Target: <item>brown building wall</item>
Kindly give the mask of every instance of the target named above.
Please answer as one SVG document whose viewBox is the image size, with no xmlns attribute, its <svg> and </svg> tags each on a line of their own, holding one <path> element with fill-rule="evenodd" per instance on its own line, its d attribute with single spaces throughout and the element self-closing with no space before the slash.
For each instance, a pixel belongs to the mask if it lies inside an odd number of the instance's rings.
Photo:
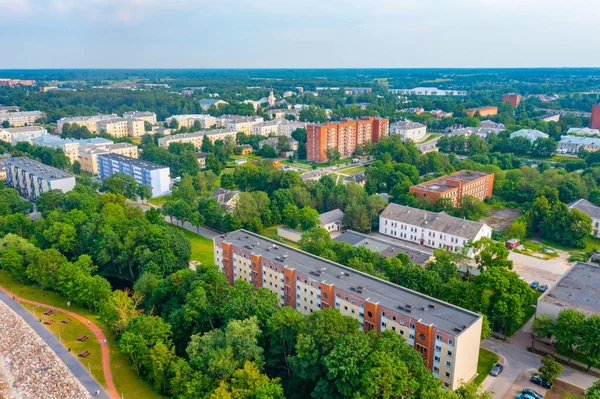
<svg viewBox="0 0 600 399">
<path fill-rule="evenodd" d="M 223 271 L 226 276 L 228 282 L 232 285 L 234 284 L 233 265 L 233 253 L 231 244 L 228 244 L 224 242 L 222 244 L 223 266 Z"/>
<path fill-rule="evenodd" d="M 590 124 L 590 128 L 595 129 L 600 129 L 600 105 L 593 105 L 591 114 Z"/>
<path fill-rule="evenodd" d="M 437 191 L 429 190 L 425 187 L 416 185 L 409 188 L 409 192 L 414 193 L 417 198 L 426 200 L 433 204 L 443 196 L 445 196 L 453 200 L 455 206 L 458 206 L 458 201 L 465 195 L 473 196 L 481 200 L 491 197 L 493 196 L 494 173 L 468 182 L 464 182 L 458 179 L 453 179 L 450 177 L 443 177 L 439 179 L 446 179 L 446 184 L 452 186 L 452 187 L 445 191 Z M 485 184 L 477 185 L 477 183 L 487 179 L 489 181 Z"/>
<path fill-rule="evenodd" d="M 426 362 L 427 369 L 432 369 L 433 359 L 433 355 L 435 343 L 435 336 L 433 333 L 433 325 L 427 325 L 417 322 L 415 332 L 415 342 L 414 346 L 417 351 L 421 353 Z"/>
<path fill-rule="evenodd" d="M 283 268 L 284 276 L 284 304 L 291 307 L 296 308 L 296 285 L 295 272 L 293 269 Z"/>
<path fill-rule="evenodd" d="M 321 294 L 321 308 L 325 308 L 327 307 L 331 308 L 335 308 L 335 299 L 333 291 L 333 286 L 325 284 L 321 282 L 320 284 Z"/>
<path fill-rule="evenodd" d="M 366 301 L 364 303 L 364 331 L 369 331 L 373 329 L 379 332 L 381 327 L 380 315 L 379 314 L 378 304 Z"/>
<path fill-rule="evenodd" d="M 263 272 L 261 264 L 261 256 L 251 254 L 250 257 L 252 276 L 252 283 L 255 289 L 261 288 L 263 285 Z"/>
<path fill-rule="evenodd" d="M 517 94 L 507 94 L 503 96 L 503 103 L 506 102 L 508 102 L 512 104 L 513 108 L 515 108 L 516 109 L 519 105 L 521 101 L 521 95 Z"/>
<path fill-rule="evenodd" d="M 498 111 L 498 107 L 484 107 L 486 108 L 471 109 L 467 109 L 466 108 L 465 113 L 470 116 L 474 116 L 477 112 L 481 116 L 490 116 L 497 115 Z"/>
</svg>

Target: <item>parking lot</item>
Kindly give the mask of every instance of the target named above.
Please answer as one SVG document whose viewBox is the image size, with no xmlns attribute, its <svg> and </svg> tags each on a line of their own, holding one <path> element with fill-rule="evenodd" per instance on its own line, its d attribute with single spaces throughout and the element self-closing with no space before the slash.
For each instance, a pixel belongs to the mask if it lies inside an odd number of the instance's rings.
<svg viewBox="0 0 600 399">
<path fill-rule="evenodd" d="M 550 286 L 559 279 L 570 266 L 568 259 L 569 254 L 562 251 L 558 251 L 559 257 L 553 258 L 546 260 L 510 251 L 509 259 L 513 261 L 513 270 L 522 277 L 529 284 L 535 280 L 542 284 L 546 284 Z"/>
</svg>

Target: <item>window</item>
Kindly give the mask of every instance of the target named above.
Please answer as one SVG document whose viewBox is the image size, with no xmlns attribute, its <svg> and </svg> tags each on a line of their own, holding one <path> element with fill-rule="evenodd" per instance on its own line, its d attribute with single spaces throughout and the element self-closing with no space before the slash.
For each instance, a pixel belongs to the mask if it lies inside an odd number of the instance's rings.
<svg viewBox="0 0 600 399">
<path fill-rule="evenodd" d="M 435 356 L 434 359 L 435 362 L 438 363 L 439 363 L 441 359 L 440 358 L 439 356 Z"/>
<path fill-rule="evenodd" d="M 412 334 L 409 334 L 409 339 L 413 339 L 416 337 Z"/>
<path fill-rule="evenodd" d="M 434 373 L 439 373 L 439 368 L 438 367 L 434 367 L 433 369 Z"/>
<path fill-rule="evenodd" d="M 445 375 L 446 378 L 450 378 L 450 373 L 448 372 L 446 372 Z"/>
<path fill-rule="evenodd" d="M 441 341 L 442 339 L 443 338 L 439 335 L 436 335 L 436 340 Z"/>
<path fill-rule="evenodd" d="M 348 308 L 347 306 L 346 306 L 344 306 L 344 310 L 346 310 L 347 312 Z"/>
<path fill-rule="evenodd" d="M 448 350 L 447 353 L 447 354 L 450 358 L 452 355 L 452 351 Z"/>
<path fill-rule="evenodd" d="M 450 361 L 446 361 L 446 367 L 451 367 L 451 362 Z"/>
<path fill-rule="evenodd" d="M 438 352 L 442 351 L 441 350 L 441 346 L 436 345 L 435 347 L 435 351 Z"/>
<path fill-rule="evenodd" d="M 453 340 L 448 339 L 450 340 L 448 340 L 448 345 L 451 346 L 453 346 Z"/>
<path fill-rule="evenodd" d="M 396 316 L 393 316 L 392 319 L 394 321 L 396 321 Z"/>
</svg>

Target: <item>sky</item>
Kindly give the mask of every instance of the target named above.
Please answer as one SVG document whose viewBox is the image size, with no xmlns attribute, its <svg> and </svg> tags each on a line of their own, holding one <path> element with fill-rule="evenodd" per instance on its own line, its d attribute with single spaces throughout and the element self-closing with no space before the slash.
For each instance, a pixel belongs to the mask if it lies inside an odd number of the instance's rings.
<svg viewBox="0 0 600 399">
<path fill-rule="evenodd" d="M 600 67 L 600 0 L 252 0 L 0 0 L 0 69 L 27 68 L 154 68 L 156 64 L 160 68 L 341 68 L 534 67 Z"/>
</svg>

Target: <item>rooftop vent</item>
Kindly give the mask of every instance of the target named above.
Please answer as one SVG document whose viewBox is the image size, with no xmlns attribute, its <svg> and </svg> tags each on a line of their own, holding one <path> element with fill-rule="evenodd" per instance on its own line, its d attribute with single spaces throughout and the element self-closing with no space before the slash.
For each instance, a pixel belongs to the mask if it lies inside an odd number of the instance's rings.
<svg viewBox="0 0 600 399">
<path fill-rule="evenodd" d="M 436 307 L 437 306 L 433 304 L 429 304 L 428 307 L 430 309 L 435 309 Z"/>
</svg>

